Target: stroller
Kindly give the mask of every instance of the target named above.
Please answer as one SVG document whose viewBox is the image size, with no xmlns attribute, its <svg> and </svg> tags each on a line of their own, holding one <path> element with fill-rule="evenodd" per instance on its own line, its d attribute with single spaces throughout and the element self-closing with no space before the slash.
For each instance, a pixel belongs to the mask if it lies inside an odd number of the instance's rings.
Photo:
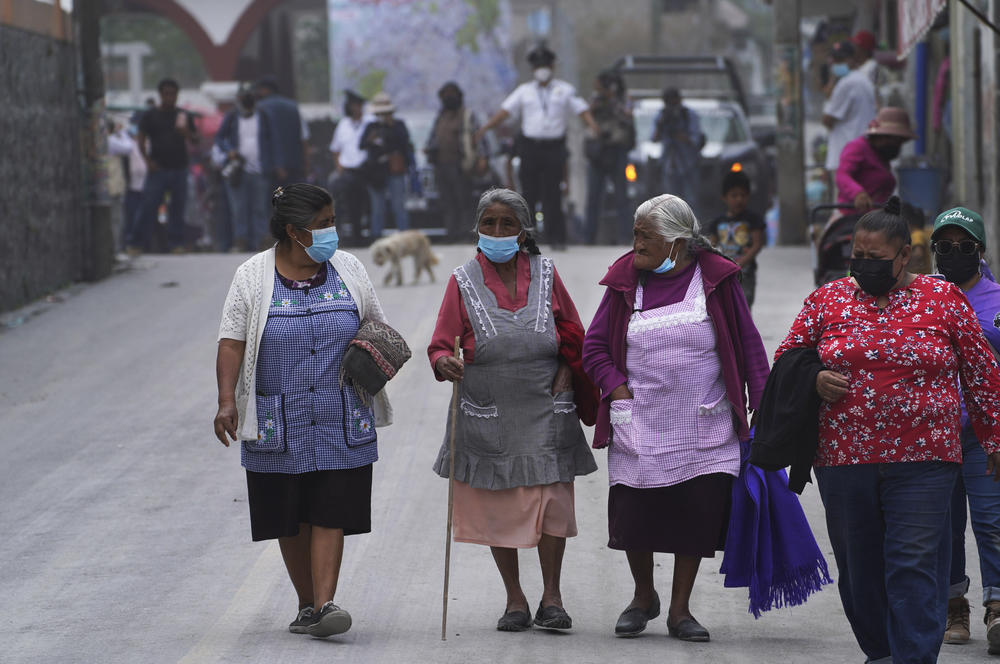
<svg viewBox="0 0 1000 664">
<path fill-rule="evenodd" d="M 854 228 L 861 215 L 856 212 L 854 206 L 842 204 L 827 204 L 814 207 L 810 212 L 810 227 L 814 230 L 812 234 L 815 254 L 814 269 L 815 286 L 819 287 L 834 280 L 847 276 L 851 258 Z M 838 217 L 832 215 L 820 228 L 822 215 L 838 210 L 847 210 L 851 212 Z"/>
</svg>

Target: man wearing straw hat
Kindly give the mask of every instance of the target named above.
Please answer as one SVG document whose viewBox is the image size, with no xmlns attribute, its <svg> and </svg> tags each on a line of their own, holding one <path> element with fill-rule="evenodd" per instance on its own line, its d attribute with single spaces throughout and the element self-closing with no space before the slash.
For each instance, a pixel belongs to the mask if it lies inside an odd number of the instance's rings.
<svg viewBox="0 0 1000 664">
<path fill-rule="evenodd" d="M 370 207 L 369 237 L 373 242 L 381 236 L 385 223 L 387 196 L 392 210 L 396 228 L 401 231 L 409 229 L 409 217 L 405 206 L 406 198 L 406 178 L 413 149 L 407 128 L 403 121 L 394 117 L 396 108 L 387 92 L 380 92 L 374 96 L 369 105 L 369 111 L 377 120 L 368 124 L 361 138 L 360 147 L 367 152 L 367 159 L 363 168 L 368 187 Z"/>
</svg>

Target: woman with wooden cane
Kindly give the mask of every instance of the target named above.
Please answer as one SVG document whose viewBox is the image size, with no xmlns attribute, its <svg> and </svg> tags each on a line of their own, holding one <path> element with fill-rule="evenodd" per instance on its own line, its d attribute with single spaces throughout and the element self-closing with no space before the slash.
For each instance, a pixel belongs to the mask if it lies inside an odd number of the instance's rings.
<svg viewBox="0 0 1000 664">
<path fill-rule="evenodd" d="M 530 214 L 524 198 L 509 189 L 494 189 L 483 194 L 477 210 L 478 254 L 455 271 L 449 280 L 428 354 L 437 379 L 457 382 L 458 408 L 433 469 L 453 482 L 453 521 L 455 541 L 489 545 L 506 589 L 507 601 L 496 629 L 503 631 L 525 631 L 533 625 L 551 629 L 569 629 L 573 624 L 562 603 L 560 576 L 566 537 L 576 536 L 573 478 L 597 470 L 579 421 L 596 417 L 597 393 L 580 366 L 583 330 L 577 311 L 550 259 L 542 257 L 530 234 Z M 545 587 L 534 619 L 520 584 L 517 549 L 537 547 Z M 452 343 L 460 336 L 464 359 L 455 358 Z M 449 441 L 453 433 L 455 446 L 452 456 Z"/>
</svg>

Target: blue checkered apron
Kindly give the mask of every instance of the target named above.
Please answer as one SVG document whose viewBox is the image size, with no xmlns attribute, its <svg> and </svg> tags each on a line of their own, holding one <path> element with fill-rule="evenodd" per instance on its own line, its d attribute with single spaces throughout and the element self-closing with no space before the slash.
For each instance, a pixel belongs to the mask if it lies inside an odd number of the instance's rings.
<svg viewBox="0 0 1000 664">
<path fill-rule="evenodd" d="M 329 265 L 327 280 L 322 285 L 305 288 L 288 288 L 275 273 L 273 295 L 258 353 L 256 383 L 256 403 L 258 423 L 258 440 L 242 442 L 241 463 L 248 471 L 295 474 L 314 471 L 357 468 L 377 461 L 376 435 L 372 410 L 360 401 L 353 388 L 340 383 L 341 360 L 348 345 L 358 331 L 359 319 L 355 303 L 336 271 Z"/>
</svg>

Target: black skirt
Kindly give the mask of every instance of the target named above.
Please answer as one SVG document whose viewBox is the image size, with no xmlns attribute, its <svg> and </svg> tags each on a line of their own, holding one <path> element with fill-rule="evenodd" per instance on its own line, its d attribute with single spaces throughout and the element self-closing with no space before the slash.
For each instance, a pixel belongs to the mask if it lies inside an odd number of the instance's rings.
<svg viewBox="0 0 1000 664">
<path fill-rule="evenodd" d="M 630 551 L 649 551 L 714 558 L 715 552 L 724 549 L 730 512 L 732 476 L 724 473 L 715 473 L 696 477 L 672 486 L 640 489 L 618 484 L 610 487 L 608 503 L 609 523 L 609 548 Z"/>
<path fill-rule="evenodd" d="M 299 474 L 246 472 L 252 536 L 253 542 L 298 535 L 300 523 L 343 530 L 345 535 L 368 533 L 371 529 L 371 504 L 372 464 L 353 469 L 315 471 Z"/>
</svg>

